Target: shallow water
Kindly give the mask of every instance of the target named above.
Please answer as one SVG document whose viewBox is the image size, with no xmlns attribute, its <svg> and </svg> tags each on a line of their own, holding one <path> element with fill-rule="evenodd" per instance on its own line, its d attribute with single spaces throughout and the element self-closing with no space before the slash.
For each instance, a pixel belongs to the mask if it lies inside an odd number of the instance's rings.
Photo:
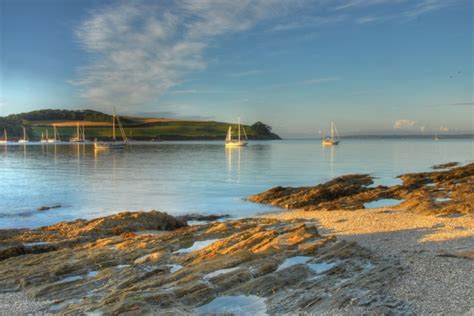
<svg viewBox="0 0 474 316">
<path fill-rule="evenodd" d="M 343 140 L 339 146 L 324 149 L 318 141 L 285 141 L 251 142 L 247 148 L 225 149 L 222 142 L 185 142 L 135 143 L 124 150 L 95 152 L 91 144 L 27 145 L 0 145 L 0 228 L 33 227 L 50 224 L 60 221 L 103 216 L 126 210 L 161 210 L 173 214 L 195 213 L 218 214 L 227 213 L 237 218 L 272 210 L 270 206 L 253 204 L 244 200 L 246 196 L 257 193 L 278 185 L 289 186 L 314 185 L 338 176 L 351 173 L 369 173 L 379 178 L 376 184 L 394 184 L 400 182 L 393 177 L 405 172 L 428 171 L 431 165 L 453 161 L 465 163 L 474 159 L 474 144 L 469 140 L 447 140 L 436 142 L 425 140 Z M 63 206 L 45 211 L 37 211 L 41 206 Z"/>
<path fill-rule="evenodd" d="M 188 253 L 193 251 L 197 251 L 202 249 L 220 239 L 209 239 L 211 240 L 198 241 L 194 242 L 192 246 L 187 248 L 183 248 L 176 251 L 173 253 Z"/>
<path fill-rule="evenodd" d="M 238 295 L 236 296 L 226 296 L 218 297 L 209 303 L 196 308 L 193 310 L 197 313 L 201 313 L 206 314 L 206 313 L 222 315 L 234 315 L 238 316 L 249 315 L 267 315 L 266 310 L 266 306 L 264 298 L 253 295 L 246 296 L 242 295 Z"/>
<path fill-rule="evenodd" d="M 363 204 L 365 208 L 376 208 L 394 206 L 399 204 L 403 201 L 402 200 L 392 199 L 381 199 L 365 203 Z"/>
<path fill-rule="evenodd" d="M 285 259 L 279 266 L 276 271 L 282 270 L 290 267 L 295 265 L 305 263 L 311 259 L 312 259 L 312 257 L 306 256 L 293 256 L 295 257 L 290 257 Z"/>
</svg>

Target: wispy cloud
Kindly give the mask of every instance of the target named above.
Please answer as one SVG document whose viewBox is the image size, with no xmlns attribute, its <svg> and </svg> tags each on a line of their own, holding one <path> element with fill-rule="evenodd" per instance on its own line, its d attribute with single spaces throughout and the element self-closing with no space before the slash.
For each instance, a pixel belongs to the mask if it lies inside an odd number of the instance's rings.
<svg viewBox="0 0 474 316">
<path fill-rule="evenodd" d="M 410 9 L 404 12 L 404 16 L 408 17 L 409 18 L 414 18 L 432 11 L 438 10 L 448 6 L 455 2 L 454 0 L 453 1 L 443 0 L 424 0 L 417 3 Z"/>
<path fill-rule="evenodd" d="M 279 84 L 275 84 L 270 87 L 274 88 L 279 88 L 295 86 L 310 85 L 316 85 L 341 80 L 341 78 L 336 76 L 331 76 L 329 77 L 315 78 L 304 80 L 298 81 Z"/>
<path fill-rule="evenodd" d="M 470 107 L 474 106 L 474 102 L 460 102 L 451 104 L 453 106 L 472 106 Z"/>
<path fill-rule="evenodd" d="M 241 77 L 255 75 L 260 74 L 264 71 L 260 70 L 250 70 L 246 71 L 234 73 L 229 74 L 230 77 Z"/>
<path fill-rule="evenodd" d="M 234 90 L 230 91 L 222 90 L 213 90 L 195 89 L 183 89 L 179 90 L 171 90 L 166 93 L 178 95 L 181 94 L 224 94 L 235 93 L 239 93 L 242 91 Z"/>
<path fill-rule="evenodd" d="M 416 121 L 407 119 L 400 119 L 396 121 L 395 120 L 393 127 L 395 129 L 408 129 L 412 128 L 416 125 Z"/>
<path fill-rule="evenodd" d="M 91 54 L 91 62 L 79 68 L 76 79 L 70 82 L 78 86 L 82 96 L 97 105 L 138 105 L 155 100 L 166 91 L 176 86 L 191 72 L 201 71 L 207 69 L 206 51 L 211 45 L 215 45 L 219 38 L 240 32 L 248 31 L 260 24 L 274 31 L 281 31 L 339 23 L 357 18 L 357 14 L 352 15 L 351 9 L 362 7 L 403 3 L 405 11 L 398 11 L 398 15 L 410 18 L 445 7 L 451 1 L 437 0 L 294 0 L 264 0 L 260 1 L 248 0 L 173 0 L 160 2 L 156 1 L 139 0 L 126 2 L 112 2 L 92 12 L 88 18 L 76 28 L 75 32 L 80 45 Z M 366 17 L 361 16 L 357 23 L 369 23 L 381 18 L 376 16 Z M 230 77 L 239 77 L 259 74 L 259 69 L 235 74 Z M 313 84 L 321 82 L 303 83 Z"/>
<path fill-rule="evenodd" d="M 293 21 L 289 22 L 276 24 L 272 29 L 274 31 L 288 31 L 296 29 L 316 27 L 331 24 L 335 24 L 340 22 L 346 19 L 346 15 L 337 15 L 333 16 L 329 16 L 309 17 L 303 17 L 297 21 Z"/>
<path fill-rule="evenodd" d="M 98 104 L 105 105 L 131 105 L 140 104 L 158 97 L 165 91 L 179 83 L 180 79 L 189 72 L 203 70 L 207 65 L 203 55 L 205 50 L 217 37 L 250 29 L 260 22 L 286 13 L 297 8 L 303 4 L 303 0 L 295 1 L 290 5 L 284 1 L 277 0 L 255 1 L 248 0 L 234 1 L 208 0 L 197 1 L 191 0 L 176 0 L 172 2 L 159 3 L 138 1 L 114 3 L 92 13 L 90 17 L 76 29 L 76 34 L 83 48 L 94 54 L 95 61 L 89 65 L 81 67 L 78 71 L 78 78 L 72 82 L 80 87 L 82 96 Z"/>
</svg>

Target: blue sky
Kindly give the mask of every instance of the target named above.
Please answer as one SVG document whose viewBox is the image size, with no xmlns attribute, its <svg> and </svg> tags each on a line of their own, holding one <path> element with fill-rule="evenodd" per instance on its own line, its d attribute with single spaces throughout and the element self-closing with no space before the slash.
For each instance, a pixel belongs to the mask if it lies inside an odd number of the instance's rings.
<svg viewBox="0 0 474 316">
<path fill-rule="evenodd" d="M 467 0 L 248 0 L 235 1 L 213 0 L 121 1 L 75 0 L 0 0 L 0 115 L 46 108 L 91 108 L 110 112 L 113 104 L 121 113 L 159 115 L 233 121 L 239 115 L 247 124 L 260 120 L 272 125 L 277 132 L 286 137 L 313 137 L 325 132 L 331 119 L 336 122 L 341 133 L 420 133 L 473 131 L 473 3 Z"/>
</svg>

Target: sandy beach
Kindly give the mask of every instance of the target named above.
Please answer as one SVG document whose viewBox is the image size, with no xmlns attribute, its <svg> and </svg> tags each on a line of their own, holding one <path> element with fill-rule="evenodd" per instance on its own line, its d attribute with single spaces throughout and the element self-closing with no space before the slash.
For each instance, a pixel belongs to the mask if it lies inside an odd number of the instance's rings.
<svg viewBox="0 0 474 316">
<path fill-rule="evenodd" d="M 267 214 L 263 217 L 289 220 L 298 218 L 316 222 L 321 234 L 335 234 L 339 240 L 354 241 L 374 252 L 379 257 L 389 257 L 400 261 L 405 271 L 400 278 L 389 290 L 394 296 L 411 303 L 419 314 L 472 314 L 474 310 L 474 259 L 474 218 L 470 215 L 459 217 L 443 217 L 417 214 L 385 207 L 374 209 L 362 209 L 354 211 L 289 211 L 281 213 Z M 463 258 L 462 255 L 471 257 L 471 259 Z"/>
</svg>

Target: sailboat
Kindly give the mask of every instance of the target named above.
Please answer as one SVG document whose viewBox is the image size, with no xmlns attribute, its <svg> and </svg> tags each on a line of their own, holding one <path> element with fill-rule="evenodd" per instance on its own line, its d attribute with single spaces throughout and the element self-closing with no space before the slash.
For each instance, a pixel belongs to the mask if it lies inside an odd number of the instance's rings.
<svg viewBox="0 0 474 316">
<path fill-rule="evenodd" d="M 335 122 L 331 122 L 331 136 L 329 137 L 325 137 L 322 141 L 322 145 L 325 146 L 330 146 L 337 145 L 340 143 L 338 142 L 340 141 L 336 140 L 335 135 L 339 136 L 338 135 L 337 129 L 334 123 Z"/>
<path fill-rule="evenodd" d="M 47 128 L 45 132 L 42 132 L 40 142 L 43 143 L 47 143 L 48 141 L 48 131 Z"/>
<path fill-rule="evenodd" d="M 27 143 L 30 141 L 27 138 L 26 132 L 26 128 L 24 126 L 23 128 L 23 138 L 18 141 L 18 143 Z"/>
<path fill-rule="evenodd" d="M 60 143 L 61 141 L 58 130 L 57 129 L 56 125 L 53 125 L 53 132 L 54 134 L 52 139 L 48 139 L 48 143 Z"/>
<path fill-rule="evenodd" d="M 242 147 L 247 145 L 248 144 L 248 140 L 245 129 L 244 128 L 240 123 L 240 118 L 238 118 L 238 135 L 237 139 L 232 139 L 232 126 L 229 126 L 229 127 L 225 141 L 225 146 L 228 147 Z M 241 130 L 243 131 L 245 140 L 241 139 Z"/>
<path fill-rule="evenodd" d="M 84 123 L 81 128 L 78 121 L 77 123 L 77 125 L 76 134 L 72 137 L 71 137 L 69 141 L 72 142 L 85 142 L 85 132 Z"/>
<path fill-rule="evenodd" d="M 112 118 L 112 130 L 113 134 L 111 142 L 99 142 L 95 141 L 94 144 L 94 148 L 97 149 L 120 149 L 124 148 L 127 143 L 127 138 L 121 123 L 118 115 L 116 115 L 115 108 L 114 109 L 114 110 Z M 116 138 L 116 124 L 115 126 L 116 119 L 120 130 L 121 136 L 123 140 L 121 141 L 117 141 Z"/>
<path fill-rule="evenodd" d="M 4 139 L 0 139 L 0 144 L 6 144 L 8 142 L 7 131 L 8 130 L 4 129 L 3 138 Z"/>
</svg>

